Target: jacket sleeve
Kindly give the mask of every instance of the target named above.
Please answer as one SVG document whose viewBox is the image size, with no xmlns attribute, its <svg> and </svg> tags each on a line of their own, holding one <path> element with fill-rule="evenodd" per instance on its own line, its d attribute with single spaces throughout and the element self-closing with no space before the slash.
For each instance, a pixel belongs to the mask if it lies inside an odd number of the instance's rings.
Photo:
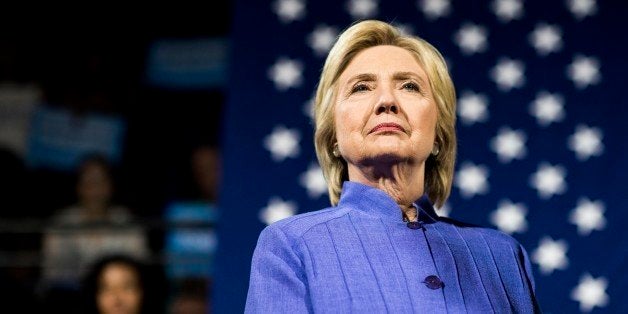
<svg viewBox="0 0 628 314">
<path fill-rule="evenodd" d="M 530 295 L 534 309 L 534 313 L 540 313 L 542 312 L 535 293 L 536 289 L 535 282 L 530 261 L 527 252 L 523 246 L 519 243 L 520 260 L 520 264 L 523 269 L 525 277 L 524 279 L 527 284 L 530 291 Z"/>
<path fill-rule="evenodd" d="M 269 226 L 264 229 L 260 235 L 256 248 L 253 255 L 249 287 L 245 309 L 245 313 L 299 313 L 312 312 L 307 289 L 307 284 L 302 262 L 293 249 L 294 244 L 289 241 L 284 232 L 275 226 Z"/>
</svg>

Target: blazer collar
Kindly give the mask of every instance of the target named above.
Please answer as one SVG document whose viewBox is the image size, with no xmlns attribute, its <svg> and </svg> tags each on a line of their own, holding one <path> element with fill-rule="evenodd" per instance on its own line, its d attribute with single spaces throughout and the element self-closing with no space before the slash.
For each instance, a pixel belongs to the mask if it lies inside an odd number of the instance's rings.
<svg viewBox="0 0 628 314">
<path fill-rule="evenodd" d="M 355 182 L 344 181 L 342 190 L 338 206 L 350 206 L 356 209 L 392 222 L 403 222 L 403 216 L 398 205 L 388 194 L 381 190 L 370 186 Z M 419 220 L 424 223 L 433 223 L 438 220 L 438 216 L 426 195 L 424 195 L 413 203 L 414 207 L 417 208 Z"/>
</svg>

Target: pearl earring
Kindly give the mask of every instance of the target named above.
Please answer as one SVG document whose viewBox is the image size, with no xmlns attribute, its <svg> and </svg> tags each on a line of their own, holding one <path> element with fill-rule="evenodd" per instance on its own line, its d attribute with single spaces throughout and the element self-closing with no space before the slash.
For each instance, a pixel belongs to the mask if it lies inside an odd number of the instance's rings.
<svg viewBox="0 0 628 314">
<path fill-rule="evenodd" d="M 336 158 L 340 157 L 340 152 L 338 148 L 338 144 L 336 142 L 333 147 L 332 153 Z"/>
<path fill-rule="evenodd" d="M 433 156 L 437 156 L 440 152 L 440 148 L 438 143 L 436 142 L 435 142 L 432 150 L 431 153 Z"/>
</svg>

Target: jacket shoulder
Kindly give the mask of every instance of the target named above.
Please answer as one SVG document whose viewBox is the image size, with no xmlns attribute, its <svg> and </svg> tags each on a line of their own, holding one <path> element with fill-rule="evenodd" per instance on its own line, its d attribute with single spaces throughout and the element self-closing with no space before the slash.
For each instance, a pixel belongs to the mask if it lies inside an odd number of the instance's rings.
<svg viewBox="0 0 628 314">
<path fill-rule="evenodd" d="M 512 248 L 518 249 L 521 245 L 515 238 L 510 235 L 498 230 L 473 224 L 463 222 L 449 218 L 440 216 L 438 220 L 447 224 L 453 225 L 455 228 L 471 230 L 475 232 L 480 233 L 487 241 L 492 242 L 497 242 L 509 244 Z"/>
<path fill-rule="evenodd" d="M 321 224 L 323 224 L 329 221 L 347 214 L 348 210 L 347 208 L 337 207 L 329 207 L 324 209 L 303 213 L 280 220 L 266 227 L 270 231 L 281 231 L 287 238 L 300 238 L 309 230 Z"/>
</svg>

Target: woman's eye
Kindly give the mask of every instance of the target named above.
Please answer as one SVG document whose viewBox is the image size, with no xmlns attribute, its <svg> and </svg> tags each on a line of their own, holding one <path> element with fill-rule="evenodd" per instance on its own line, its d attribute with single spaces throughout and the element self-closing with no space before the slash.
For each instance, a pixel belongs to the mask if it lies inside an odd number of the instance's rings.
<svg viewBox="0 0 628 314">
<path fill-rule="evenodd" d="M 418 85 L 416 83 L 410 82 L 406 82 L 408 83 L 403 84 L 402 88 L 409 91 L 418 91 L 420 90 Z"/>
<path fill-rule="evenodd" d="M 355 86 L 354 86 L 352 90 L 351 91 L 352 93 L 368 91 L 369 89 L 369 87 L 365 84 L 359 84 Z"/>
</svg>

